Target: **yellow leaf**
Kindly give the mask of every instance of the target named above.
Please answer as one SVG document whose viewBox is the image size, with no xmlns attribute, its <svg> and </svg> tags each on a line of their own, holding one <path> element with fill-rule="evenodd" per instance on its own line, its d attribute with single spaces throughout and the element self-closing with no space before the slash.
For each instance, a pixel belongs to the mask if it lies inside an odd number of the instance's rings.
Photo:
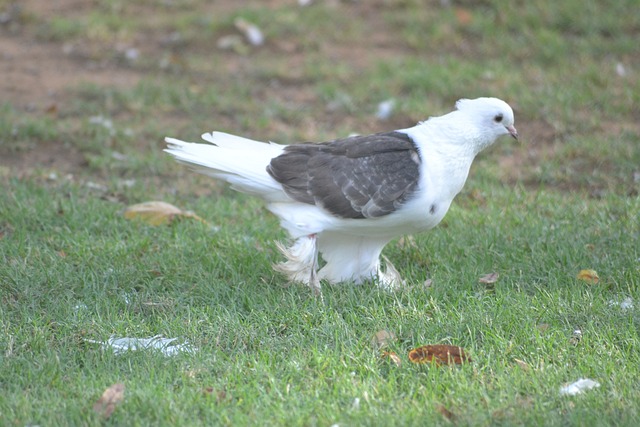
<svg viewBox="0 0 640 427">
<path fill-rule="evenodd" d="M 93 407 L 94 412 L 102 416 L 106 419 L 110 417 L 114 411 L 117 404 L 123 400 L 125 387 L 123 383 L 116 383 L 105 390 L 100 398 L 96 402 Z"/>
<path fill-rule="evenodd" d="M 579 281 L 580 280 L 593 284 L 597 284 L 599 282 L 599 278 L 597 272 L 594 270 L 588 269 L 584 269 L 580 271 L 576 277 Z"/>
<path fill-rule="evenodd" d="M 160 201 L 150 201 L 129 206 L 124 212 L 124 217 L 129 220 L 138 219 L 150 225 L 155 226 L 171 223 L 175 218 L 190 218 L 195 219 L 206 224 L 206 221 L 201 218 L 197 215 L 190 211 L 184 211 L 168 203 Z"/>
<path fill-rule="evenodd" d="M 398 367 L 401 367 L 402 363 L 400 357 L 394 352 L 388 352 L 386 351 L 382 353 L 381 357 L 384 361 L 384 359 L 388 359 L 392 362 Z"/>
<path fill-rule="evenodd" d="M 460 364 L 468 362 L 471 362 L 471 358 L 467 356 L 463 348 L 457 346 L 447 345 L 425 345 L 411 350 L 408 355 L 411 362 L 418 364 L 430 363 L 434 363 L 437 365 Z"/>
</svg>

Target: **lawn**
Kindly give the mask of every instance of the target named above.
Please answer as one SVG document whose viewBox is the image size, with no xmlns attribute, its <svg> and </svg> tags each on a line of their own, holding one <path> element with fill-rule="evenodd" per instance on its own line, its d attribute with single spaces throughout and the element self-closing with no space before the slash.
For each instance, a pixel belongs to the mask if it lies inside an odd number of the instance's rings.
<svg viewBox="0 0 640 427">
<path fill-rule="evenodd" d="M 0 362 L 0 419 L 2 425 L 630 425 L 640 424 L 640 109 L 640 19 L 635 2 L 519 2 L 317 1 L 303 7 L 296 1 L 104 1 L 86 2 L 29 0 L 21 3 L 0 0 L 3 98 L 0 108 Z M 203 131 L 219 130 L 276 142 L 315 141 L 400 128 L 451 110 L 458 97 L 497 96 L 513 105 L 521 141 L 501 140 L 476 160 L 467 184 L 440 225 L 431 232 L 395 240 L 384 251 L 408 283 L 404 289 L 389 293 L 371 284 L 324 286 L 321 300 L 301 285 L 289 284 L 270 267 L 281 258 L 273 242 L 287 237 L 261 203 L 175 164 L 162 152 L 164 135 L 195 141 Z M 205 222 L 185 218 L 160 227 L 123 218 L 126 206 L 157 199 L 197 213 Z M 462 346 L 472 361 L 459 365 L 413 364 L 408 351 L 430 343 Z M 112 338 L 151 338 L 173 338 L 187 350 L 168 355 L 153 349 L 119 352 L 100 344 Z M 108 412 L 93 408 L 105 390 L 121 382 L 125 391 Z M 600 385 L 575 396 L 560 395 L 560 388 L 584 377 Z M 264 45 L 248 43 L 237 18 L 256 25 L 264 34 Z M 375 117 L 379 103 L 392 99 L 394 107 L 388 119 Z M 597 271 L 598 281 L 576 278 L 585 269 Z M 481 276 L 498 272 L 495 283 L 482 283 Z"/>
</svg>

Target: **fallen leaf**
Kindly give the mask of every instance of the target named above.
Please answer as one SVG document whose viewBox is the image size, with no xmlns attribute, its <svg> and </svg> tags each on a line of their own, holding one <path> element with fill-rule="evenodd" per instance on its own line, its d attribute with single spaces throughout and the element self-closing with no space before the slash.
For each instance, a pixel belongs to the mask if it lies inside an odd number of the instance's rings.
<svg viewBox="0 0 640 427">
<path fill-rule="evenodd" d="M 411 362 L 418 364 L 421 364 L 433 362 L 437 365 L 448 364 L 460 364 L 468 362 L 471 362 L 471 358 L 469 358 L 461 347 L 449 345 L 425 345 L 411 350 L 408 355 Z"/>
<path fill-rule="evenodd" d="M 530 366 L 525 361 L 515 358 L 514 357 L 514 362 L 522 369 L 525 371 L 529 371 L 530 370 Z"/>
<path fill-rule="evenodd" d="M 129 206 L 124 212 L 124 217 L 129 220 L 139 219 L 150 225 L 155 226 L 171 223 L 175 218 L 191 218 L 207 224 L 207 222 L 191 211 L 184 211 L 168 203 L 160 201 L 150 201 Z"/>
<path fill-rule="evenodd" d="M 123 383 L 116 383 L 105 390 L 100 398 L 96 402 L 93 407 L 94 412 L 100 415 L 107 420 L 111 416 L 115 409 L 117 404 L 118 404 L 123 400 L 125 387 Z"/>
<path fill-rule="evenodd" d="M 58 111 L 58 107 L 56 103 L 55 102 L 50 104 L 45 108 L 45 112 L 48 114 L 52 115 L 56 115 Z"/>
<path fill-rule="evenodd" d="M 443 405 L 441 404 L 437 404 L 436 407 L 437 412 L 438 412 L 444 417 L 448 420 L 453 421 L 456 417 L 457 416 Z"/>
<path fill-rule="evenodd" d="M 374 335 L 371 340 L 371 345 L 375 348 L 381 349 L 387 346 L 391 343 L 397 339 L 394 333 L 386 330 L 381 330 L 377 332 Z"/>
<path fill-rule="evenodd" d="M 599 382 L 589 379 L 580 379 L 572 383 L 565 386 L 561 387 L 560 391 L 560 395 L 564 395 L 573 396 L 584 392 L 600 386 Z"/>
<path fill-rule="evenodd" d="M 589 269 L 583 269 L 577 274 L 576 278 L 579 280 L 585 281 L 585 282 L 593 284 L 597 284 L 599 282 L 599 278 L 597 273 L 595 270 Z"/>
<path fill-rule="evenodd" d="M 473 16 L 472 13 L 467 9 L 458 7 L 456 8 L 455 9 L 455 15 L 457 20 L 460 25 L 465 26 L 469 25 L 473 20 Z"/>
<path fill-rule="evenodd" d="M 400 357 L 394 352 L 388 352 L 386 351 L 382 353 L 381 358 L 383 359 L 387 359 L 387 358 L 394 363 L 397 367 L 401 367 L 402 362 L 401 361 Z"/>
<path fill-rule="evenodd" d="M 485 275 L 479 278 L 479 283 L 486 284 L 493 284 L 497 282 L 499 277 L 499 273 L 495 272 L 493 272 Z"/>
</svg>

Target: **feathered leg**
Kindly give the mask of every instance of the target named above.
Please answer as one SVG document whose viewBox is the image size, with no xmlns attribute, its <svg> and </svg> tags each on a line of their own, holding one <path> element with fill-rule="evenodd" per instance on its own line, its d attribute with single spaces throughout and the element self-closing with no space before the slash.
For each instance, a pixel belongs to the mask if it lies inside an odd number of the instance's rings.
<svg viewBox="0 0 640 427">
<path fill-rule="evenodd" d="M 318 273 L 320 278 L 332 283 L 337 283 L 347 281 L 352 281 L 359 283 L 366 281 L 375 281 L 381 288 L 392 289 L 403 282 L 396 269 L 385 259 L 387 266 L 386 271 L 382 271 L 379 258 L 383 248 L 390 239 L 383 237 L 372 237 L 356 236 L 338 233 L 323 232 L 319 237 L 319 250 L 326 264 Z"/>
<path fill-rule="evenodd" d="M 400 274 L 394 266 L 386 256 L 382 255 L 382 258 L 385 262 L 385 271 L 382 270 L 380 263 L 378 263 L 377 270 L 377 285 L 382 288 L 386 290 L 396 290 L 402 287 L 405 283 Z"/>
<path fill-rule="evenodd" d="M 274 265 L 274 269 L 286 275 L 290 281 L 303 283 L 309 286 L 316 295 L 321 295 L 321 291 L 320 280 L 316 272 L 318 252 L 317 249 L 317 236 L 313 234 L 311 235 L 298 238 L 291 247 L 287 248 L 281 242 L 276 242 L 277 247 L 287 259 L 285 262 Z"/>
</svg>

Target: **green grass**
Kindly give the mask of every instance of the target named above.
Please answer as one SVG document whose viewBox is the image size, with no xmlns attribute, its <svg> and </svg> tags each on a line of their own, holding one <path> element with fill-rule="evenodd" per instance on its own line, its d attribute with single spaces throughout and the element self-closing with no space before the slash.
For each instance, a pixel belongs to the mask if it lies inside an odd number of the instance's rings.
<svg viewBox="0 0 640 427">
<path fill-rule="evenodd" d="M 139 83 L 123 88 L 73 82 L 52 111 L 22 108 L 6 99 L 0 110 L 0 378 L 0 425 L 629 425 L 639 424 L 640 326 L 640 136 L 637 117 L 640 89 L 639 17 L 631 0 L 611 6 L 597 2 L 461 3 L 472 20 L 465 22 L 459 9 L 419 1 L 323 3 L 300 8 L 293 1 L 233 7 L 224 2 L 110 2 L 54 18 L 26 8 L 11 24 L 13 33 L 61 47 L 65 42 L 77 45 L 91 58 L 139 75 Z M 522 143 L 501 141 L 477 159 L 467 185 L 440 226 L 426 234 L 392 242 L 384 251 L 408 282 L 407 288 L 390 294 L 373 286 L 324 286 L 324 302 L 299 285 L 288 286 L 270 267 L 281 258 L 272 241 L 286 238 L 275 219 L 257 202 L 175 165 L 161 151 L 165 134 L 195 141 L 203 131 L 218 130 L 282 142 L 325 139 L 403 127 L 451 109 L 457 98 L 486 95 L 502 97 L 514 106 Z M 211 225 L 186 220 L 158 228 L 123 219 L 122 211 L 128 204 L 159 199 L 196 212 Z M 148 350 L 117 355 L 93 343 L 112 337 L 149 337 L 159 335 L 191 343 L 197 350 L 170 358 Z M 474 361 L 456 368 L 411 365 L 406 353 L 417 346 L 440 343 L 463 346 Z M 236 16 L 259 24 L 268 39 L 265 47 L 247 49 L 243 55 L 214 48 L 218 38 L 233 33 Z M 107 422 L 91 410 L 105 388 L 119 381 L 126 385 L 125 398 Z M 401 367 L 387 361 L 370 341 L 383 328 L 398 337 L 387 349 L 401 356 Z M 602 386 L 575 397 L 559 396 L 559 387 L 580 378 L 596 379 Z M 394 97 L 397 107 L 387 122 L 374 119 L 377 102 Z M 27 161 L 42 150 L 74 160 L 68 164 Z M 121 45 L 140 47 L 140 60 L 122 64 Z M 593 285 L 575 279 L 581 269 L 596 269 L 601 281 Z M 494 286 L 479 284 L 478 278 L 493 271 L 501 274 Z M 159 41 L 176 30 L 182 37 L 176 46 Z M 625 310 L 614 304 L 631 297 L 636 307 Z M 112 128 L 94 122 L 96 116 L 112 121 Z M 576 328 L 583 332 L 580 342 L 571 341 Z M 616 74 L 618 62 L 628 73 Z"/>
<path fill-rule="evenodd" d="M 416 287 L 390 294 L 368 286 L 326 286 L 324 304 L 300 286 L 284 288 L 269 266 L 278 256 L 267 240 L 281 237 L 273 220 L 262 222 L 263 209 L 245 197 L 193 201 L 193 208 L 224 225 L 217 232 L 200 223 L 186 221 L 159 229 L 122 219 L 119 205 L 98 199 L 89 191 L 67 187 L 47 189 L 14 181 L 11 192 L 3 196 L 2 294 L 3 370 L 0 379 L 5 390 L 2 417 L 13 422 L 98 423 L 89 408 L 105 387 L 120 380 L 127 385 L 126 400 L 113 416 L 114 424 L 252 423 L 285 424 L 413 424 L 444 422 L 434 405 L 443 404 L 464 424 L 502 423 L 547 424 L 576 423 L 605 414 L 608 422 L 630 425 L 639 415 L 634 403 L 640 396 L 636 380 L 640 355 L 637 331 L 640 320 L 636 310 L 624 311 L 609 304 L 629 297 L 638 300 L 638 201 L 615 198 L 596 202 L 544 192 L 533 194 L 511 189 L 495 190 L 484 207 L 464 197 L 437 231 L 416 238 L 416 249 L 391 245 L 388 255 Z M 106 340 L 110 335 L 147 337 L 159 334 L 189 340 L 199 351 L 169 359 L 153 353 L 114 355 L 85 340 Z M 428 343 L 451 343 L 469 349 L 474 363 L 458 368 L 440 368 L 411 365 L 406 358 L 407 350 Z M 400 368 L 383 361 L 369 341 L 379 329 L 392 330 L 399 338 L 390 347 L 404 359 Z M 581 398 L 560 398 L 559 386 L 582 377 L 594 378 L 603 386 Z M 591 286 L 573 278 L 581 268 L 596 268 L 602 280 Z M 502 276 L 493 289 L 477 283 L 481 274 L 497 270 Z M 574 329 L 582 329 L 583 339 L 576 347 L 569 343 Z M 514 361 L 520 358 L 532 367 L 524 372 Z M 434 284 L 426 291 L 420 284 L 429 276 Z M 352 409 L 354 398 L 360 398 L 360 409 Z"/>
</svg>

